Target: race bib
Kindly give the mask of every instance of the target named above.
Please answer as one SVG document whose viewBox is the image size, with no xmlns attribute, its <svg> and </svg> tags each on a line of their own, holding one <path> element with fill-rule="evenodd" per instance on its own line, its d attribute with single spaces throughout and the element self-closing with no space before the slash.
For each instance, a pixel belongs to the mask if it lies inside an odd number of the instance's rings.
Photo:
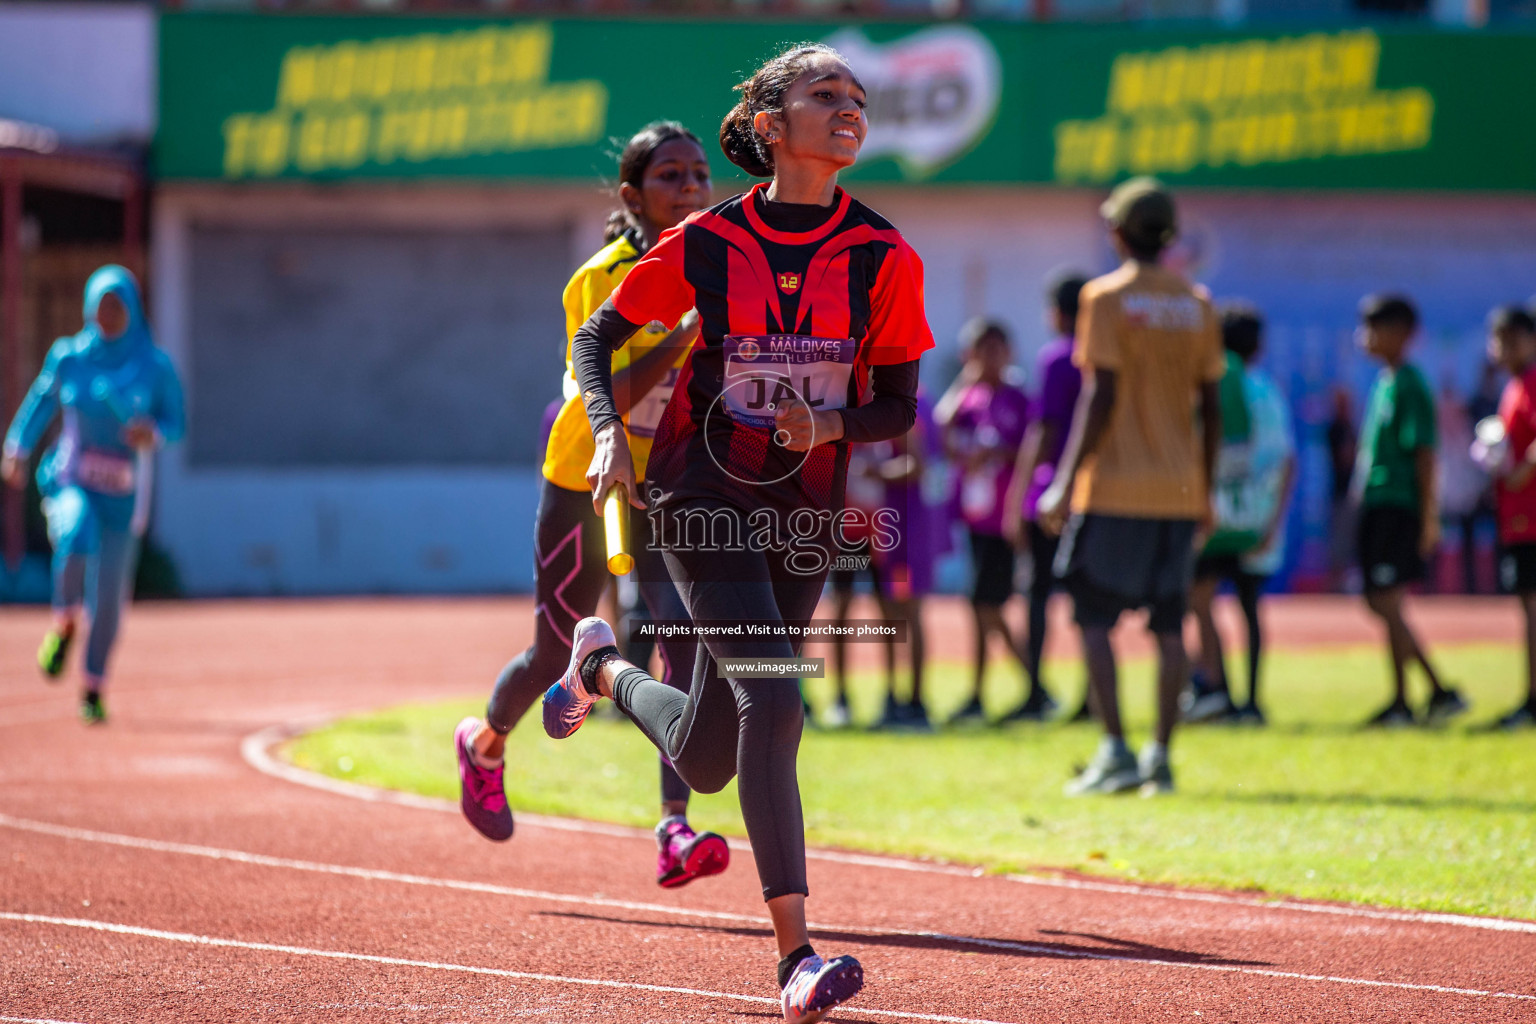
<svg viewBox="0 0 1536 1024">
<path fill-rule="evenodd" d="M 133 460 L 85 450 L 80 455 L 74 468 L 74 475 L 77 483 L 86 489 L 112 495 L 128 495 L 135 491 L 135 464 Z"/>
<path fill-rule="evenodd" d="M 775 426 L 775 412 L 780 403 L 796 397 L 815 409 L 844 409 L 858 344 L 851 339 L 830 339 L 796 335 L 728 335 L 723 339 L 724 375 L 722 401 L 734 421 L 744 426 L 771 431 Z"/>
<path fill-rule="evenodd" d="M 997 489 L 995 470 L 984 468 L 968 472 L 963 479 L 961 491 L 961 502 L 962 514 L 968 522 L 976 522 L 987 518 L 994 509 Z"/>
<path fill-rule="evenodd" d="M 1264 475 L 1253 473 L 1250 447 L 1246 444 L 1224 444 L 1218 454 L 1216 480 L 1213 489 L 1214 526 L 1218 534 L 1257 538 L 1264 530 L 1274 509 L 1275 502 L 1268 499 L 1267 481 Z"/>
</svg>

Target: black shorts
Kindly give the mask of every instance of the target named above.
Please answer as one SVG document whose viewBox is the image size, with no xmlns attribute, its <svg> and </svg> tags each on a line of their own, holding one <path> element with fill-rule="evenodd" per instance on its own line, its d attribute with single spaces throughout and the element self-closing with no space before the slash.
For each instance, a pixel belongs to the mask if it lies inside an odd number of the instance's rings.
<svg viewBox="0 0 1536 1024">
<path fill-rule="evenodd" d="M 1229 553 L 1210 555 L 1203 554 L 1197 557 L 1194 564 L 1193 575 L 1195 580 L 1235 580 L 1244 573 L 1240 554 Z"/>
<path fill-rule="evenodd" d="M 1156 634 L 1180 632 L 1187 605 L 1194 558 L 1193 544 L 1196 524 L 1193 520 L 1145 519 L 1091 514 L 1073 515 L 1062 535 L 1055 567 L 1074 599 L 1076 620 L 1084 627 L 1112 628 L 1124 611 L 1139 608 L 1150 609 L 1149 629 Z"/>
<path fill-rule="evenodd" d="M 1500 585 L 1506 592 L 1523 595 L 1536 592 L 1536 543 L 1516 543 L 1504 548 L 1499 559 L 1499 577 Z"/>
<path fill-rule="evenodd" d="M 1422 531 L 1422 520 L 1417 511 L 1395 506 L 1367 506 L 1361 510 L 1357 535 L 1357 550 L 1366 591 L 1384 589 L 1418 581 L 1424 578 L 1425 566 L 1419 548 Z"/>
<path fill-rule="evenodd" d="M 974 576 L 974 583 L 971 597 L 973 605 L 1000 606 L 1006 603 L 1014 590 L 1015 553 L 1011 544 L 1002 537 L 977 532 L 972 530 L 970 536 Z"/>
</svg>

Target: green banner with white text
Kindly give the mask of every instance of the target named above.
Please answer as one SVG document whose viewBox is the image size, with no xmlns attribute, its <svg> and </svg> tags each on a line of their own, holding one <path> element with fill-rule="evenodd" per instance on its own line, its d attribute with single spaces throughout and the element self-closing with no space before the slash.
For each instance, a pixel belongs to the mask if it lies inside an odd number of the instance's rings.
<svg viewBox="0 0 1536 1024">
<path fill-rule="evenodd" d="M 857 25 L 679 21 L 556 20 L 169 13 L 161 17 L 157 173 L 163 179 L 245 181 L 374 179 L 589 180 L 613 174 L 615 143 L 654 118 L 676 119 L 711 141 L 734 98 L 731 87 L 790 42 L 823 40 L 843 52 L 868 90 L 871 130 L 853 180 L 1101 186 L 1131 174 L 1154 173 L 1175 184 L 1228 187 L 1520 190 L 1536 188 L 1536 133 L 1529 130 L 1534 103 L 1525 70 L 1536 56 L 1536 35 L 1339 30 L 1278 33 L 995 24 Z"/>
</svg>

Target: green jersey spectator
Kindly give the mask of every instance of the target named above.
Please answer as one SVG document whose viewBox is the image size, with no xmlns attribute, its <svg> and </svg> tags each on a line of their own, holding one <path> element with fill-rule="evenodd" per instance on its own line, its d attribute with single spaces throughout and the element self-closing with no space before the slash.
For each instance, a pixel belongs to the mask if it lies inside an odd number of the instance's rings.
<svg viewBox="0 0 1536 1024">
<path fill-rule="evenodd" d="M 1389 364 L 1382 369 L 1372 389 L 1363 425 L 1357 470 L 1360 481 L 1362 506 L 1366 508 L 1389 506 L 1423 514 L 1431 510 L 1421 508 L 1421 492 L 1417 465 L 1420 451 L 1435 449 L 1438 443 L 1435 403 L 1431 390 L 1421 371 L 1410 363 L 1404 362 L 1394 367 Z"/>
<path fill-rule="evenodd" d="M 1196 562 L 1189 606 L 1197 626 L 1199 642 L 1189 688 L 1180 700 L 1185 719 L 1192 722 L 1223 720 L 1259 724 L 1265 722 L 1257 701 L 1259 670 L 1263 641 L 1258 605 L 1264 579 L 1277 566 L 1284 509 L 1294 475 L 1294 449 L 1284 398 L 1256 365 L 1262 345 L 1264 322 L 1258 309 L 1243 303 L 1230 303 L 1221 310 L 1221 331 L 1227 367 L 1219 388 L 1222 414 L 1222 445 L 1217 455 L 1214 500 L 1215 529 Z M 1240 708 L 1234 704 L 1226 671 L 1222 639 L 1214 617 L 1213 600 L 1223 580 L 1233 585 L 1247 625 L 1248 701 Z M 1249 558 L 1263 559 L 1250 567 Z"/>
<path fill-rule="evenodd" d="M 1246 384 L 1246 368 L 1242 358 L 1230 349 L 1225 352 L 1225 370 L 1218 389 L 1222 421 L 1222 436 L 1217 458 L 1213 494 L 1214 516 L 1213 529 L 1201 552 L 1195 568 L 1195 579 L 1236 574 L 1236 556 L 1256 547 L 1261 538 L 1262 525 L 1247 508 L 1247 493 L 1252 475 L 1249 445 L 1252 431 Z"/>
<path fill-rule="evenodd" d="M 1251 433 L 1251 421 L 1244 383 L 1245 365 L 1241 357 L 1229 349 L 1225 354 L 1225 371 L 1219 386 L 1219 394 L 1222 417 L 1222 443 L 1247 443 Z"/>
<path fill-rule="evenodd" d="M 1424 719 L 1439 723 L 1468 709 L 1458 692 L 1444 687 L 1402 612 L 1407 584 L 1423 578 L 1425 562 L 1439 542 L 1439 525 L 1436 492 L 1436 422 L 1433 397 L 1421 373 L 1406 360 L 1407 349 L 1418 329 L 1418 312 L 1410 301 L 1400 295 L 1371 295 L 1362 301 L 1359 339 L 1363 349 L 1385 367 L 1372 390 L 1362 431 L 1354 488 L 1362 500 L 1358 544 L 1367 605 L 1386 627 L 1394 674 L 1394 698 L 1369 724 L 1384 726 L 1413 724 L 1417 719 L 1406 698 L 1406 666 L 1411 660 L 1421 665 L 1432 688 Z"/>
</svg>

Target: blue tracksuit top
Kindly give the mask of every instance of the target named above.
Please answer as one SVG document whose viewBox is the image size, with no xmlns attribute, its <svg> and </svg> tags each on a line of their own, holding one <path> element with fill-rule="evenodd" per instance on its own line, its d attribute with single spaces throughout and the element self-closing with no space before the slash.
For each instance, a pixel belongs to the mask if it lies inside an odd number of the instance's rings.
<svg viewBox="0 0 1536 1024">
<path fill-rule="evenodd" d="M 49 351 L 44 366 L 25 397 L 5 437 L 6 451 L 22 456 L 30 454 L 57 412 L 63 411 L 63 424 L 59 440 L 39 467 L 38 482 L 45 495 L 71 485 L 92 491 L 88 481 L 78 479 L 81 461 L 92 454 L 132 462 L 137 454 L 122 436 L 128 422 L 146 418 L 154 423 L 162 443 L 179 440 L 185 429 L 184 399 L 179 378 L 168 356 L 155 345 L 146 322 L 137 285 L 129 270 L 112 264 L 94 272 L 87 285 L 84 306 L 85 327 L 77 334 L 58 339 Z M 116 338 L 105 339 L 95 321 L 99 305 L 109 291 L 122 301 L 129 314 L 128 328 Z"/>
</svg>

